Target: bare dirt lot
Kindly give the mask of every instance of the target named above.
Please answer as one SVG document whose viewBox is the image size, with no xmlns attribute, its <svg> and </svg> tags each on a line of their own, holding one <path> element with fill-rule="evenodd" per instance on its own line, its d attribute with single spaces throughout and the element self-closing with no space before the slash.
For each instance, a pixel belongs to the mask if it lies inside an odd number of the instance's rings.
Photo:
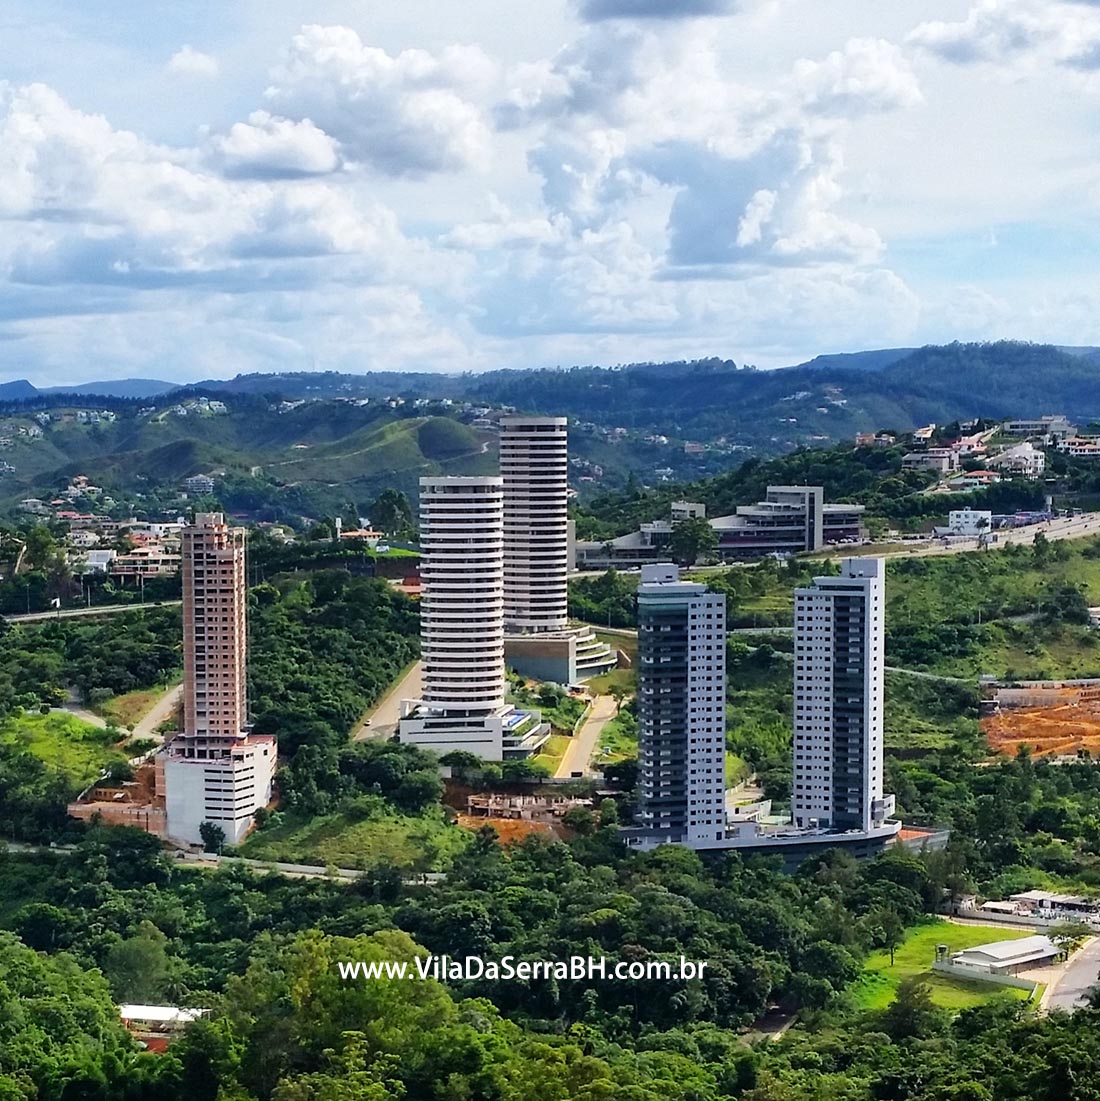
<svg viewBox="0 0 1100 1101">
<path fill-rule="evenodd" d="M 1080 749 L 1088 749 L 1093 756 L 1100 755 L 1100 703 L 1092 701 L 1085 703 L 1070 703 L 1043 708 L 1005 710 L 999 714 L 982 719 L 981 727 L 993 752 L 1014 756 L 1019 744 L 1028 744 L 1036 756 L 1052 756 L 1075 753 Z"/>
<path fill-rule="evenodd" d="M 486 825 L 492 826 L 498 833 L 501 845 L 520 841 L 532 834 L 539 833 L 550 837 L 561 836 L 552 824 L 527 820 L 465 815 L 460 813 L 457 817 L 457 824 L 463 828 L 475 831 Z"/>
</svg>

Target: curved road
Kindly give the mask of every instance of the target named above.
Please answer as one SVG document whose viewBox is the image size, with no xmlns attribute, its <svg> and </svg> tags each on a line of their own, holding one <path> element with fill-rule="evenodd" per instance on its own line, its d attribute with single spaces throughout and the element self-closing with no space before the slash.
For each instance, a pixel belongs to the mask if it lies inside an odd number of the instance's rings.
<svg viewBox="0 0 1100 1101">
<path fill-rule="evenodd" d="M 1089 941 L 1068 963 L 1058 980 L 1049 987 L 1042 1004 L 1048 1011 L 1058 1009 L 1070 1012 L 1085 1005 L 1091 991 L 1100 984 L 1100 937 Z"/>
<path fill-rule="evenodd" d="M 106 605 L 60 609 L 24 614 L 15 614 L 2 617 L 9 623 L 25 623 L 58 619 L 103 616 L 166 607 L 178 606 L 182 604 L 182 600 L 170 600 L 141 604 Z"/>
</svg>

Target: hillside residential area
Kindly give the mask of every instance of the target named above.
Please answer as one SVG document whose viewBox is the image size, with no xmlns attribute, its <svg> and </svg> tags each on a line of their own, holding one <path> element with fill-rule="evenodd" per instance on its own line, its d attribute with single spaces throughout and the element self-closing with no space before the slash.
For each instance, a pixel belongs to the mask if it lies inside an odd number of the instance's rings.
<svg viewBox="0 0 1100 1101">
<path fill-rule="evenodd" d="M 6 0 L 0 27 L 0 1101 L 1098 1101 L 1100 1097 L 1100 305 L 1096 157 L 1100 4 L 1087 0 L 564 0 L 401 4 Z"/>
</svg>

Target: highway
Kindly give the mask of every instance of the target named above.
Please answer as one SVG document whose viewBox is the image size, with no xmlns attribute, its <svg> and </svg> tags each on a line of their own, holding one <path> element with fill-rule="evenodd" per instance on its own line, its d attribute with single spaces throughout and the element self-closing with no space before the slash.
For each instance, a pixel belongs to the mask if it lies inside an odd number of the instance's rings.
<svg viewBox="0 0 1100 1101">
<path fill-rule="evenodd" d="M 1041 532 L 1050 542 L 1081 538 L 1091 535 L 1100 535 L 1100 513 L 1090 513 L 1075 517 L 1060 518 L 1043 524 L 1032 525 L 1022 528 L 998 530 L 995 534 L 997 541 L 989 546 L 990 551 L 1009 545 L 1032 545 L 1037 534 Z M 938 541 L 913 543 L 903 548 L 884 550 L 881 557 L 935 556 L 971 552 L 981 549 L 976 538 L 950 542 L 947 546 Z M 831 548 L 831 556 L 835 557 L 844 553 L 845 547 Z M 853 553 L 860 553 L 859 547 L 853 549 Z"/>
</svg>

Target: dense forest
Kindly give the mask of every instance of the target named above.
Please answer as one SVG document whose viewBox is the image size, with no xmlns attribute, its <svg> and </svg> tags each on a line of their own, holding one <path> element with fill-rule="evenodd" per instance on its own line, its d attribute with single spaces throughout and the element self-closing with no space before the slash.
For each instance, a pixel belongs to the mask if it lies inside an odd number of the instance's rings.
<svg viewBox="0 0 1100 1101">
<path fill-rule="evenodd" d="M 867 1010 L 849 996 L 867 954 L 925 916 L 945 893 L 973 889 L 975 876 L 1015 890 L 1044 873 L 1026 867 L 1052 860 L 1051 847 L 1095 852 L 1100 789 L 1091 766 L 1056 768 L 1023 759 L 978 771 L 947 755 L 890 777 L 912 781 L 903 797 L 950 815 L 958 828 L 948 853 L 919 857 L 898 852 L 861 865 L 838 853 L 825 854 L 786 877 L 768 859 L 697 855 L 677 848 L 626 856 L 611 824 L 566 844 L 537 837 L 503 850 L 489 829 L 457 860 L 445 882 L 415 887 L 382 870 L 353 885 L 262 876 L 237 868 L 213 873 L 178 868 L 147 836 L 128 830 L 92 830 L 72 854 L 0 855 L 0 924 L 22 940 L 0 939 L 0 1000 L 20 1011 L 3 1015 L 0 1072 L 5 1098 L 150 1098 L 387 1101 L 409 1097 L 454 1097 L 477 1101 L 562 1100 L 798 1101 L 814 1099 L 1084 1098 L 1100 1049 L 1095 1013 L 1039 1018 L 1024 1003 L 999 1001 L 950 1017 L 918 982 L 904 984 L 888 1009 Z M 425 952 L 548 960 L 579 954 L 630 960 L 707 959 L 705 978 L 670 982 L 490 981 L 341 980 L 337 961 L 412 960 Z M 115 1024 L 112 999 L 210 1006 L 212 1013 L 163 1056 L 140 1055 Z M 743 1030 L 770 1007 L 801 1011 L 802 1021 L 778 1043 L 759 1045 Z"/>
</svg>

